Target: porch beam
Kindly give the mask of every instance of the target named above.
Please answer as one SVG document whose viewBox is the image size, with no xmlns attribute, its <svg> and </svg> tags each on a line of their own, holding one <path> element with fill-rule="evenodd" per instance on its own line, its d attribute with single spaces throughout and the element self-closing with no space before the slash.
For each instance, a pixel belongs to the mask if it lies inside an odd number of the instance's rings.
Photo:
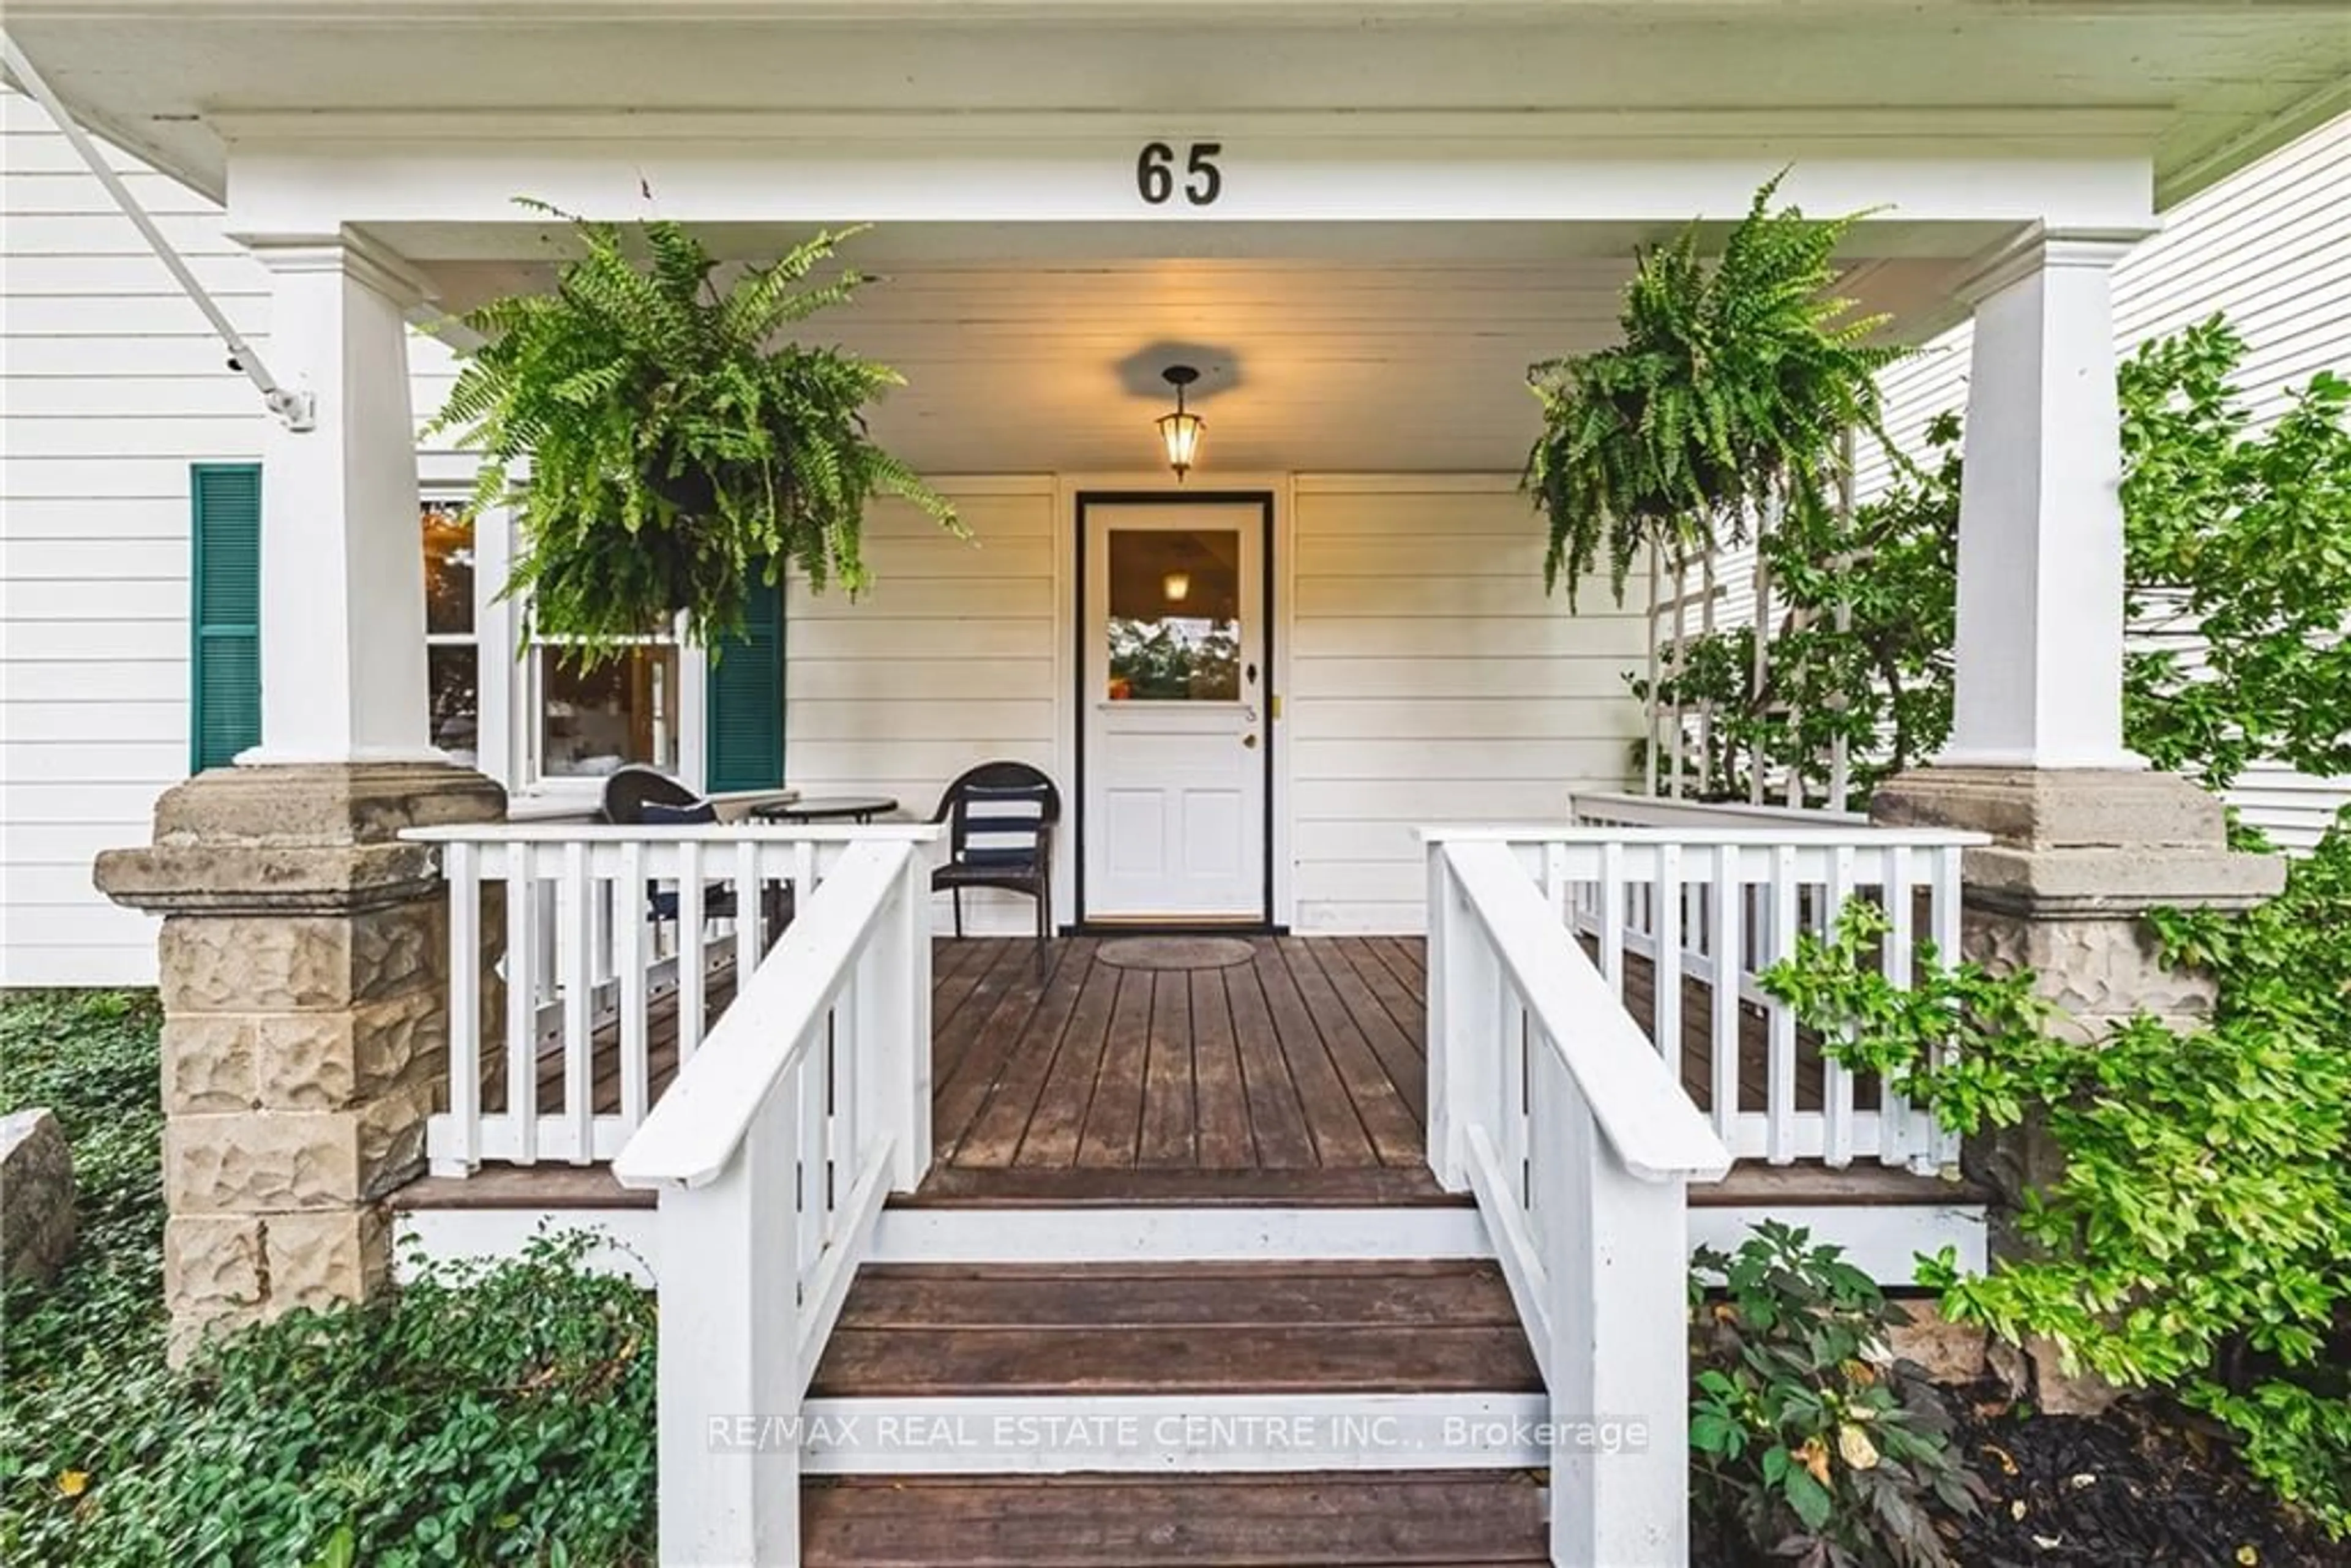
<svg viewBox="0 0 2351 1568">
<path fill-rule="evenodd" d="M 423 300 L 423 286 L 401 260 L 351 235 L 283 239 L 252 247 L 272 281 L 270 349 L 290 387 L 316 400 L 315 428 L 296 430 L 273 423 L 264 438 L 261 647 L 262 742 L 238 758 L 244 764 L 446 760 L 428 744 L 424 591 L 418 518 L 419 493 L 404 314 Z"/>
<path fill-rule="evenodd" d="M 650 113 L 631 117 L 623 134 L 608 115 L 492 111 L 420 118 L 378 114 L 226 115 L 219 123 L 230 145 L 230 229 L 243 235 L 314 231 L 324 222 L 368 226 L 464 224 L 537 226 L 513 202 L 518 192 L 592 218 L 663 217 L 700 224 L 1139 222 L 1176 226 L 1233 223 L 1529 221 L 1617 225 L 1739 217 L 1760 181 L 1789 166 L 1784 194 L 1817 212 L 1883 207 L 1915 248 L 1926 225 L 2017 226 L 2044 216 L 2077 228 L 2144 228 L 2153 222 L 2145 117 L 2133 111 L 1988 111 L 1964 128 L 1913 112 L 1671 111 L 1638 116 L 1550 111 L 1236 111 L 1206 108 L 1178 115 L 1085 110 L 942 114 L 852 110 L 810 115 Z M 1137 190 L 1136 157 L 1152 141 L 1173 148 L 1179 167 L 1193 146 L 1214 143 L 1221 179 L 1213 201 L 1147 203 Z M 1964 260 L 1990 237 L 1980 228 L 1950 234 L 1939 254 Z"/>
<path fill-rule="evenodd" d="M 1958 549 L 1956 685 L 1952 736 L 1938 767 L 2133 769 L 2145 766 L 2123 743 L 2124 544 L 2112 270 L 2137 236 L 2129 233 L 2063 234 L 2041 229 L 1995 257 L 1963 291 L 1974 312 Z"/>
</svg>

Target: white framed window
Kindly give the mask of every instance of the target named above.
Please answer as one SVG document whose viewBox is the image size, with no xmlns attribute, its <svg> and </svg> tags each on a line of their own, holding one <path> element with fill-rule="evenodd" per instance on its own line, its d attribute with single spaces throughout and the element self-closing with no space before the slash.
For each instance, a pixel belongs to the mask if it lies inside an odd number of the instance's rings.
<svg viewBox="0 0 2351 1568">
<path fill-rule="evenodd" d="M 643 764 L 674 774 L 680 773 L 685 717 L 684 687 L 688 661 L 676 632 L 640 640 L 620 658 L 601 660 L 590 669 L 568 657 L 560 640 L 534 639 L 525 652 L 527 701 L 523 708 L 528 780 L 556 788 L 568 781 L 601 779 L 626 764 Z"/>
<path fill-rule="evenodd" d="M 477 598 L 481 590 L 475 548 L 475 527 L 458 498 L 428 496 L 422 500 L 420 515 L 424 566 L 430 742 L 462 766 L 484 767 L 483 705 L 483 666 Z"/>
<path fill-rule="evenodd" d="M 455 762 L 478 768 L 517 794 L 593 799 L 604 776 L 627 762 L 647 762 L 698 788 L 705 761 L 701 738 L 707 664 L 701 649 L 682 640 L 679 628 L 646 640 L 631 654 L 587 672 L 563 659 L 560 640 L 521 638 L 520 607 L 502 596 L 513 549 L 514 518 L 507 507 L 486 508 L 473 524 L 464 517 L 475 465 L 461 454 L 419 453 L 431 740 Z"/>
</svg>

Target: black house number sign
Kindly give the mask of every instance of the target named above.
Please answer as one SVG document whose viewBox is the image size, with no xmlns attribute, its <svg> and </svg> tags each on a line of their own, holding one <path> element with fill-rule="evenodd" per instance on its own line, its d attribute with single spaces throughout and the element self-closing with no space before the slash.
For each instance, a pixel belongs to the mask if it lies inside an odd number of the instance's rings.
<svg viewBox="0 0 2351 1568">
<path fill-rule="evenodd" d="M 1143 146 L 1136 162 L 1136 184 L 1144 203 L 1155 206 L 1168 204 L 1179 193 L 1188 204 L 1199 208 L 1214 204 L 1222 193 L 1223 179 L 1218 161 L 1222 152 L 1221 143 L 1206 141 L 1189 143 L 1180 161 L 1176 148 L 1165 142 L 1153 141 Z"/>
</svg>

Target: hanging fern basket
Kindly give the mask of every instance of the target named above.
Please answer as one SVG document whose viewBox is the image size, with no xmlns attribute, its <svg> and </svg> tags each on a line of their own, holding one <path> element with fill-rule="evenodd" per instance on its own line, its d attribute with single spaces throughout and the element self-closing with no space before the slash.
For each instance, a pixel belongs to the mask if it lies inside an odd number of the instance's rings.
<svg viewBox="0 0 2351 1568">
<path fill-rule="evenodd" d="M 1524 483 L 1549 523 L 1546 585 L 1565 580 L 1572 604 L 1580 580 L 1606 560 L 1612 591 L 1620 602 L 1631 564 L 1647 549 L 1690 556 L 1743 536 L 1750 518 L 1768 508 L 1817 507 L 1847 428 L 1881 433 L 1876 375 L 1901 351 L 1868 341 L 1886 317 L 1853 315 L 1855 302 L 1829 296 L 1836 246 L 1866 212 L 1816 223 L 1792 205 L 1772 211 L 1779 176 L 1761 187 L 1710 265 L 1701 259 L 1696 222 L 1668 245 L 1639 254 L 1619 319 L 1624 341 L 1603 350 L 1532 365 L 1528 380 L 1543 410 L 1543 429 L 1531 452 Z"/>
<path fill-rule="evenodd" d="M 679 225 L 652 221 L 626 230 L 523 204 L 567 222 L 578 254 L 561 265 L 553 290 L 497 299 L 465 318 L 486 343 L 467 360 L 433 431 L 451 431 L 484 459 L 471 507 L 511 506 L 517 519 L 518 556 L 506 591 L 522 601 L 533 635 L 567 643 L 579 661 L 594 664 L 683 619 L 688 637 L 711 647 L 743 628 L 750 592 L 789 565 L 819 590 L 836 582 L 852 594 L 869 580 L 859 549 L 865 507 L 877 497 L 901 497 L 959 534 L 952 506 L 869 437 L 865 410 L 902 379 L 889 368 L 835 349 L 810 349 L 784 336 L 798 322 L 852 298 L 866 280 L 848 269 L 810 281 L 846 235 L 820 235 L 770 265 L 748 267 L 722 289 L 717 261 Z"/>
</svg>

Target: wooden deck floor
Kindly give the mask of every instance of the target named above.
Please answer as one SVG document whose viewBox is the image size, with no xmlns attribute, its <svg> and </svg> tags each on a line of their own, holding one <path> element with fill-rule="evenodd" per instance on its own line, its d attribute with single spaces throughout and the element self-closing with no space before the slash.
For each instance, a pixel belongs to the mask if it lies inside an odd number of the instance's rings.
<svg viewBox="0 0 2351 1568">
<path fill-rule="evenodd" d="M 1102 959 L 1102 939 L 1080 937 L 1050 942 L 1042 965 L 1026 938 L 941 939 L 934 953 L 935 1166 L 916 1201 L 1062 1204 L 1154 1201 L 1442 1202 L 1426 1163 L 1426 943 L 1418 937 L 1258 937 L 1248 938 L 1242 961 L 1180 969 L 1133 968 Z M 1686 980 L 1681 1063 L 1685 1084 L 1701 1108 L 1710 1103 L 1709 990 L 1702 981 Z M 1753 1007 L 1742 1009 L 1741 1110 L 1764 1109 L 1765 1020 Z M 674 997 L 653 1008 L 652 1090 L 657 1096 L 675 1074 Z M 594 1100 L 600 1113 L 618 1110 L 618 1051 L 606 1037 L 595 1055 Z M 1799 1046 L 1798 1108 L 1821 1105 L 1820 1054 L 1810 1040 Z M 1646 962 L 1627 956 L 1626 1002 L 1646 1028 L 1653 986 Z M 540 1103 L 562 1103 L 562 1060 L 551 1052 L 541 1064 Z M 502 1072 L 494 1069 L 485 1085 L 486 1104 L 504 1103 Z M 721 977 L 708 998 L 714 1020 L 732 993 Z M 1874 1107 L 1876 1086 L 1862 1082 L 1855 1103 Z"/>
<path fill-rule="evenodd" d="M 1075 1202 L 1134 1195 L 1350 1196 L 1371 1199 L 1439 1196 L 1426 1166 L 1425 971 L 1422 943 L 1394 939 L 1250 938 L 1244 962 L 1185 969 L 1125 968 L 1102 958 L 1102 943 L 1084 936 L 1052 944 L 1041 974 L 1029 942 L 981 940 L 943 945 L 935 962 L 934 1005 L 936 1164 L 925 1194 Z"/>
</svg>

